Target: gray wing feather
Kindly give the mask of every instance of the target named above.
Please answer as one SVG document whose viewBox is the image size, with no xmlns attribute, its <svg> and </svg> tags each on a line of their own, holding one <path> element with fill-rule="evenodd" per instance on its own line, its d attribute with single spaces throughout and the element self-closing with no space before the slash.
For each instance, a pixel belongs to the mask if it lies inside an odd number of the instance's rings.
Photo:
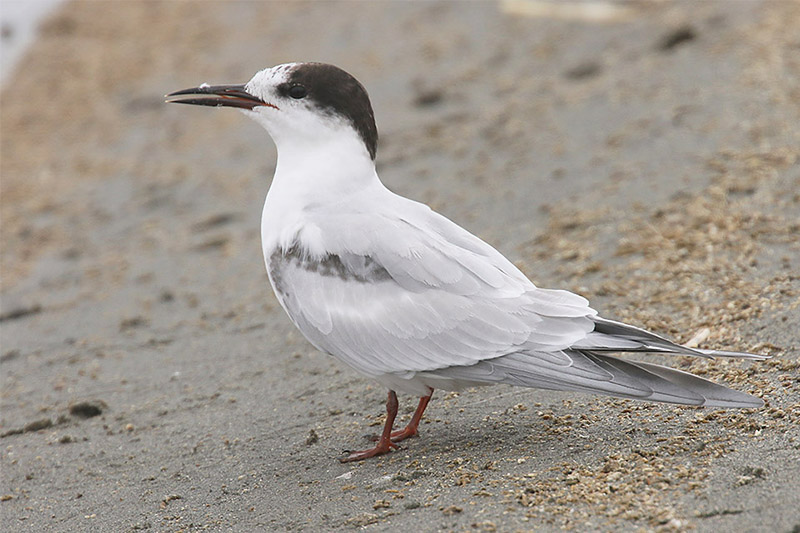
<svg viewBox="0 0 800 533">
<path fill-rule="evenodd" d="M 353 234 L 352 227 L 367 226 L 351 216 L 347 219 L 327 214 L 324 224 L 314 229 L 325 243 L 325 254 L 312 254 L 313 243 L 304 245 L 301 237 L 290 249 L 273 251 L 268 260 L 270 276 L 281 304 L 305 336 L 318 348 L 333 355 L 367 375 L 416 372 L 471 364 L 522 350 L 537 350 L 556 353 L 585 337 L 594 327 L 591 319 L 596 313 L 584 298 L 565 291 L 550 291 L 536 288 L 521 272 L 492 248 L 456 225 L 450 236 L 427 229 L 430 225 L 370 217 L 369 232 Z M 464 245 L 454 245 L 450 237 Z"/>
<path fill-rule="evenodd" d="M 392 278 L 368 283 L 334 276 L 324 276 L 299 264 L 287 263 L 279 266 L 281 282 L 291 287 L 280 296 L 281 302 L 298 327 L 314 345 L 368 375 L 427 370 L 471 364 L 531 347 L 554 351 L 551 358 L 559 358 L 558 351 L 585 336 L 592 327 L 590 318 L 540 316 L 530 311 L 522 311 L 515 303 L 519 299 L 466 296 L 434 288 L 414 292 L 406 290 Z"/>
<path fill-rule="evenodd" d="M 724 357 L 762 360 L 770 357 L 752 353 L 692 348 L 675 343 L 663 337 L 643 329 L 623 323 L 603 318 L 599 316 L 594 316 L 595 329 L 582 340 L 574 344 L 571 348 L 598 351 L 634 351 L 696 356 L 705 357 Z"/>
</svg>

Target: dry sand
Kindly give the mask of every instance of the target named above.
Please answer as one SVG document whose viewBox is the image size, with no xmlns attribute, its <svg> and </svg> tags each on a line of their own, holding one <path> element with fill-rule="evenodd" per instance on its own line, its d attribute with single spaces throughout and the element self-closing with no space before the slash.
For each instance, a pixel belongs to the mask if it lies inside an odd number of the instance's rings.
<svg viewBox="0 0 800 533">
<path fill-rule="evenodd" d="M 3 531 L 322 531 L 338 529 L 456 531 L 595 530 L 800 531 L 800 4 L 788 2 L 624 3 L 597 19 L 537 2 L 463 4 L 84 2 L 66 4 L 50 21 L 0 97 L 2 134 L 1 487 Z M 293 60 L 322 60 L 340 65 L 362 79 L 372 95 L 380 130 L 379 171 L 390 188 L 430 204 L 498 247 L 542 286 L 577 289 L 606 316 L 639 323 L 687 343 L 772 354 L 770 362 L 670 360 L 673 364 L 764 397 L 764 409 L 742 411 L 696 409 L 500 387 L 436 395 L 418 438 L 380 459 L 342 466 L 335 459 L 381 425 L 385 391 L 314 350 L 289 323 L 270 291 L 259 252 L 259 216 L 276 155 L 266 133 L 236 112 L 162 105 L 163 93 L 205 82 L 243 82 L 262 67 Z M 416 400 L 401 396 L 403 418 L 409 417 Z"/>
</svg>

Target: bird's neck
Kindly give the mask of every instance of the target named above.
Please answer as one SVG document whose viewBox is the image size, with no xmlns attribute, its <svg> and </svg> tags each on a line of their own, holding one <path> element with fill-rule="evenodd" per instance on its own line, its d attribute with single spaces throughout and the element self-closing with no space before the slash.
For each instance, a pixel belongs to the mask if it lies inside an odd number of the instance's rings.
<svg viewBox="0 0 800 533">
<path fill-rule="evenodd" d="M 273 136 L 278 150 L 277 164 L 269 195 L 281 197 L 281 201 L 318 202 L 328 200 L 337 201 L 342 197 L 369 186 L 378 180 L 374 163 L 360 138 L 354 132 L 345 130 L 336 135 L 328 135 L 310 139 L 283 139 L 278 136 Z M 306 205 L 294 205 L 302 209 Z"/>
<path fill-rule="evenodd" d="M 297 228 L 305 224 L 309 215 L 315 210 L 337 205 L 348 206 L 348 199 L 358 196 L 364 191 L 383 187 L 376 173 L 374 163 L 360 139 L 356 136 L 341 135 L 313 142 L 284 142 L 279 138 L 275 139 L 278 150 L 278 158 L 274 177 L 267 196 L 262 217 L 262 237 L 264 247 L 288 244 Z"/>
</svg>

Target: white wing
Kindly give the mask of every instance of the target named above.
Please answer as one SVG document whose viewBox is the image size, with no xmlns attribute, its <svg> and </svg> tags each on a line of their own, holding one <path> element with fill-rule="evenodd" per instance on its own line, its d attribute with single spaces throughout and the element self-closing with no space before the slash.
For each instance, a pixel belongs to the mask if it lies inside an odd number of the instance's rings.
<svg viewBox="0 0 800 533">
<path fill-rule="evenodd" d="M 276 248 L 267 259 L 270 277 L 280 301 L 297 326 L 316 347 L 339 358 L 366 375 L 405 374 L 468 365 L 523 350 L 550 354 L 554 361 L 563 364 L 567 358 L 561 351 L 582 339 L 595 327 L 592 318 L 596 313 L 584 298 L 565 291 L 537 289 L 520 271 L 487 244 L 425 206 L 408 201 L 401 217 L 370 214 L 324 212 L 324 224 L 314 224 L 313 217 L 305 222 L 305 231 L 287 248 Z M 326 253 L 313 253 L 322 241 Z"/>
</svg>

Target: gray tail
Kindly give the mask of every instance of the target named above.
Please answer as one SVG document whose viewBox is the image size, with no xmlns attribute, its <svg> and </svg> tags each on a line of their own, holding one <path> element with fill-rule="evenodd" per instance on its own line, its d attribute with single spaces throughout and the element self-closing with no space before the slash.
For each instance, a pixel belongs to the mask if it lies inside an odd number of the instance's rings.
<svg viewBox="0 0 800 533">
<path fill-rule="evenodd" d="M 453 379 L 477 384 L 504 383 L 534 388 L 597 393 L 618 397 L 686 405 L 734 408 L 756 408 L 764 405 L 760 398 L 728 388 L 686 372 L 650 363 L 629 361 L 612 356 L 607 352 L 650 352 L 709 357 L 740 357 L 754 359 L 765 359 L 769 357 L 748 353 L 702 350 L 682 346 L 642 329 L 597 317 L 595 331 L 569 349 L 558 352 L 523 351 L 480 362 L 474 365 L 441 369 L 426 374 L 433 378 Z"/>
</svg>

